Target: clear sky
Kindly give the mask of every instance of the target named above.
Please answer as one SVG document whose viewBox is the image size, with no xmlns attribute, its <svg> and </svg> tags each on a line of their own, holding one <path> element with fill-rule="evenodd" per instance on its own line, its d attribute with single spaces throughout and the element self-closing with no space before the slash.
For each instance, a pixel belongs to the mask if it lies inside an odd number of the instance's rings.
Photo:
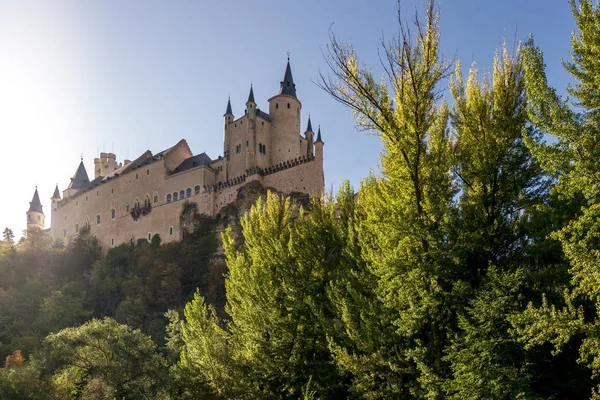
<svg viewBox="0 0 600 400">
<path fill-rule="evenodd" d="M 147 149 L 157 153 L 185 137 L 195 155 L 204 151 L 213 159 L 222 154 L 222 118 L 230 95 L 235 116 L 243 113 L 251 82 L 259 108 L 268 109 L 267 99 L 277 93 L 283 74 L 288 50 L 299 99 L 302 103 L 302 123 L 304 127 L 309 113 L 314 127 L 321 125 L 324 143 L 326 188 L 335 188 L 347 177 L 355 186 L 372 170 L 378 169 L 379 138 L 355 130 L 352 113 L 332 99 L 314 84 L 320 72 L 328 72 L 322 54 L 326 51 L 330 28 L 342 39 L 353 43 L 362 62 L 379 74 L 378 45 L 381 37 L 392 38 L 397 32 L 396 0 L 272 0 L 152 1 L 148 0 L 44 1 L 0 0 L 0 147 L 3 159 L 0 180 L 0 230 L 10 226 L 18 236 L 26 222 L 25 215 L 37 184 L 49 228 L 50 220 L 50 199 L 56 183 L 64 191 L 82 156 L 89 175 L 93 179 L 93 158 L 103 151 L 116 153 L 118 161 L 135 158 Z M 476 60 L 479 68 L 489 68 L 495 51 L 505 36 L 511 44 L 516 37 L 524 41 L 531 31 L 545 54 L 550 84 L 562 88 L 571 78 L 560 68 L 560 58 L 569 58 L 570 36 L 574 26 L 567 0 L 440 0 L 442 47 L 446 57 L 461 59 L 464 69 Z M 402 9 L 409 18 L 424 6 L 425 0 L 402 0 Z"/>
</svg>

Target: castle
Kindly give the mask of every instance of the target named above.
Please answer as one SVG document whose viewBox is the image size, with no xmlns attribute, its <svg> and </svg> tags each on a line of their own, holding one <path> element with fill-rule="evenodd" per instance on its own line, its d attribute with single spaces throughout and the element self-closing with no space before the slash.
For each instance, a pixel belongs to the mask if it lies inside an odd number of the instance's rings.
<svg viewBox="0 0 600 400">
<path fill-rule="evenodd" d="M 193 155 L 186 141 L 182 139 L 173 146 L 155 154 L 147 150 L 135 160 L 118 163 L 114 153 L 100 153 L 100 157 L 94 159 L 94 179 L 90 181 L 82 159 L 68 187 L 61 194 L 57 185 L 51 200 L 51 223 L 48 231 L 53 241 L 67 242 L 83 229 L 87 229 L 106 247 L 113 247 L 122 243 L 144 239 L 150 240 L 157 233 L 165 243 L 180 240 L 182 236 L 180 217 L 183 202 L 187 200 L 197 203 L 199 212 L 214 216 L 223 207 L 235 200 L 239 189 L 248 182 L 257 181 L 263 185 L 285 193 L 299 192 L 318 197 L 323 196 L 324 186 L 323 161 L 323 143 L 319 127 L 316 138 L 309 117 L 306 131 L 300 135 L 301 103 L 297 97 L 289 60 L 278 93 L 269 99 L 269 114 L 259 109 L 251 85 L 244 115 L 235 119 L 229 99 L 224 117 L 224 140 L 223 155 L 214 160 L 204 153 Z M 27 228 L 45 229 L 45 217 L 36 187 L 27 216 Z"/>
</svg>

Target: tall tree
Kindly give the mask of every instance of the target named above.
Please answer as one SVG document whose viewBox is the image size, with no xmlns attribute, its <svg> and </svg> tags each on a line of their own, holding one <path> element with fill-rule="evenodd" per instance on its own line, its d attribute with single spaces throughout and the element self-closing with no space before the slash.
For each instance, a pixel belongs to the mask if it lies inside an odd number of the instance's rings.
<svg viewBox="0 0 600 400">
<path fill-rule="evenodd" d="M 559 240 L 571 266 L 571 287 L 564 292 L 563 306 L 555 304 L 545 297 L 538 308 L 532 303 L 524 313 L 514 320 L 517 329 L 528 348 L 535 348 L 548 341 L 555 345 L 555 354 L 561 353 L 566 344 L 579 346 L 580 360 L 593 371 L 600 369 L 600 266 L 600 245 L 597 239 L 600 228 L 600 82 L 600 7 L 589 0 L 570 0 L 571 8 L 578 30 L 571 35 L 571 61 L 563 61 L 563 67 L 575 78 L 575 83 L 570 85 L 566 89 L 572 100 L 562 98 L 548 85 L 542 51 L 535 46 L 532 36 L 527 42 L 524 50 L 526 91 L 529 98 L 528 116 L 538 128 L 556 139 L 552 144 L 531 140 L 527 142 L 534 155 L 545 169 L 556 178 L 553 190 L 561 198 L 581 198 L 580 207 L 571 220 L 552 235 Z M 598 386 L 593 396 L 598 396 Z"/>
<path fill-rule="evenodd" d="M 450 316 L 450 289 L 447 285 L 452 262 L 447 234 L 451 204 L 454 191 L 451 176 L 451 146 L 448 129 L 449 109 L 443 101 L 439 106 L 438 85 L 449 67 L 439 56 L 439 24 L 433 1 L 429 1 L 424 22 L 416 19 L 414 36 L 399 17 L 401 39 L 384 47 L 384 67 L 388 79 L 377 84 L 370 69 L 361 66 L 353 49 L 333 37 L 328 60 L 334 76 L 321 79 L 321 86 L 336 99 L 354 110 L 358 126 L 380 135 L 385 148 L 381 157 L 382 177 L 371 176 L 364 183 L 359 193 L 359 202 L 365 216 L 359 231 L 360 244 L 369 272 L 376 277 L 376 297 L 382 304 L 385 318 L 392 327 L 394 348 L 386 363 L 379 366 L 397 377 L 380 384 L 381 393 L 373 392 L 372 397 L 418 397 L 441 398 L 443 394 L 442 382 L 446 367 L 443 361 L 443 352 Z"/>
</svg>

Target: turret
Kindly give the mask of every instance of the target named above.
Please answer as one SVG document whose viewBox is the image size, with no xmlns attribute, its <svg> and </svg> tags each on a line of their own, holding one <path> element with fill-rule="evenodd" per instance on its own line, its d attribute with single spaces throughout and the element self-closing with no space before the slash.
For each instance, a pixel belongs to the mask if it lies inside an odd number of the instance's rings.
<svg viewBox="0 0 600 400">
<path fill-rule="evenodd" d="M 283 79 L 280 83 L 280 90 L 278 94 L 269 99 L 269 114 L 271 119 L 270 130 L 271 134 L 270 141 L 270 145 L 271 151 L 269 152 L 270 164 L 274 165 L 279 163 L 288 161 L 306 154 L 304 148 L 299 147 L 300 132 L 301 104 L 296 95 L 296 86 L 293 79 L 290 63 L 288 59 Z"/>
<path fill-rule="evenodd" d="M 36 187 L 28 212 L 26 213 L 27 217 L 27 229 L 37 228 L 38 229 L 43 230 L 45 225 L 45 217 L 42 208 L 36 185 Z"/>
<path fill-rule="evenodd" d="M 253 88 L 252 85 L 251 86 L 248 99 L 246 103 L 246 114 L 248 118 L 252 120 L 256 119 L 256 111 L 257 105 L 254 98 Z"/>
<path fill-rule="evenodd" d="M 66 198 L 71 197 L 79 191 L 87 188 L 90 181 L 89 180 L 85 167 L 83 163 L 83 158 L 81 161 L 74 175 L 71 179 L 71 181 L 67 189 L 63 193 L 63 197 Z M 101 157 L 104 153 L 101 153 Z"/>
<path fill-rule="evenodd" d="M 107 153 L 101 152 L 99 158 L 94 158 L 94 176 L 95 178 L 108 176 L 119 168 L 120 166 L 116 161 L 116 155 L 113 153 Z"/>
<path fill-rule="evenodd" d="M 308 118 L 307 128 L 305 133 L 305 137 L 307 142 L 307 147 L 306 154 L 308 157 L 312 157 L 314 152 L 313 153 L 314 143 L 314 133 L 312 129 L 311 119 L 310 118 L 310 114 Z"/>
<path fill-rule="evenodd" d="M 225 179 L 228 179 L 229 173 L 229 164 L 230 160 L 229 147 L 229 141 L 228 126 L 233 122 L 234 118 L 231 105 L 230 98 L 228 98 L 227 106 L 226 111 L 224 115 L 224 136 L 223 143 L 224 147 L 223 154 L 224 159 L 223 166 L 223 171 Z"/>
<path fill-rule="evenodd" d="M 322 140 L 321 131 L 319 125 L 316 142 L 314 142 L 315 148 L 315 157 L 318 159 L 323 160 L 323 149 L 324 143 Z"/>
</svg>

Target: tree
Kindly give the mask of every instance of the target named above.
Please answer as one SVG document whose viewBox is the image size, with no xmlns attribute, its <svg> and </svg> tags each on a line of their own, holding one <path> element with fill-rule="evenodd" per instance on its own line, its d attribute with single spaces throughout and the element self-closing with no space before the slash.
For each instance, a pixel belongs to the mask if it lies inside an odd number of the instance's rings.
<svg viewBox="0 0 600 400">
<path fill-rule="evenodd" d="M 83 394 L 101 391 L 113 398 L 151 398 L 160 391 L 161 377 L 165 370 L 164 360 L 156 350 L 156 346 L 149 337 L 125 325 L 121 325 L 109 318 L 101 320 L 94 319 L 78 327 L 68 328 L 47 337 L 44 344 L 43 361 L 45 367 L 50 374 L 56 396 L 64 399 L 77 398 Z"/>
<path fill-rule="evenodd" d="M 384 144 L 384 151 L 381 157 L 382 177 L 371 176 L 363 184 L 357 198 L 366 218 L 359 229 L 359 239 L 368 269 L 376 278 L 375 296 L 382 302 L 386 320 L 393 326 L 395 348 L 386 365 L 379 365 L 397 377 L 381 384 L 381 393 L 372 396 L 405 396 L 439 398 L 443 395 L 442 381 L 447 369 L 443 361 L 443 352 L 451 311 L 451 287 L 445 286 L 453 269 L 447 237 L 450 210 L 454 189 L 451 177 L 451 146 L 448 129 L 449 108 L 443 102 L 438 106 L 438 85 L 449 67 L 439 56 L 438 17 L 434 8 L 434 1 L 429 1 L 424 22 L 415 21 L 416 33 L 414 38 L 399 16 L 401 39 L 384 47 L 384 68 L 388 79 L 377 84 L 370 69 L 361 66 L 353 49 L 332 37 L 329 62 L 335 78 L 321 77 L 321 86 L 336 99 L 354 110 L 358 126 L 380 135 Z"/>
<path fill-rule="evenodd" d="M 289 200 L 269 192 L 265 202 L 261 198 L 241 220 L 243 242 L 236 241 L 230 227 L 223 236 L 223 245 L 229 270 L 226 280 L 227 298 L 226 311 L 230 318 L 227 322 L 220 320 L 212 307 L 206 305 L 198 293 L 185 309 L 185 321 L 181 327 L 183 342 L 180 365 L 188 377 L 197 377 L 198 385 L 207 385 L 219 396 L 227 398 L 299 398 L 310 380 L 312 390 L 325 397 L 343 395 L 345 389 L 339 386 L 339 377 L 328 350 L 325 328 L 320 319 L 321 310 L 327 302 L 325 289 L 329 274 L 342 252 L 335 235 L 324 235 L 334 231 L 335 211 L 333 204 L 326 207 L 314 203 L 315 209 L 307 213 Z"/>
<path fill-rule="evenodd" d="M 570 263 L 571 286 L 565 290 L 563 301 L 559 304 L 550 302 L 546 295 L 538 307 L 531 302 L 527 310 L 513 320 L 517 330 L 527 347 L 534 349 L 547 342 L 555 345 L 554 354 L 558 354 L 569 345 L 579 345 L 580 361 L 596 372 L 600 367 L 600 318 L 600 269 L 600 247 L 597 238 L 600 227 L 600 130 L 600 93 L 598 89 L 600 67 L 597 61 L 600 55 L 600 7 L 587 0 L 570 0 L 571 8 L 579 32 L 574 32 L 571 39 L 571 61 L 563 61 L 563 67 L 575 78 L 575 83 L 565 88 L 573 101 L 562 98 L 548 85 L 542 51 L 536 47 L 531 36 L 524 49 L 526 91 L 529 98 L 528 116 L 541 131 L 555 136 L 556 142 L 551 144 L 533 140 L 526 141 L 534 155 L 546 171 L 556 177 L 552 190 L 562 198 L 582 198 L 581 208 L 571 220 L 554 232 L 553 237 L 559 240 Z M 597 398 L 600 387 L 596 386 L 594 394 Z"/>
</svg>

